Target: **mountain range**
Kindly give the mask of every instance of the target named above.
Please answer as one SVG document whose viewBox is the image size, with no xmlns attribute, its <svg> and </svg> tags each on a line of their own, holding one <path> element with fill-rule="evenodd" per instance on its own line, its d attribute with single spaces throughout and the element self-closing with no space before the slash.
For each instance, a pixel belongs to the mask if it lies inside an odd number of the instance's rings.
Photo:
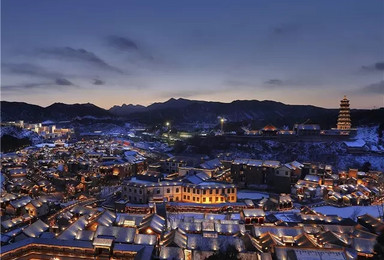
<svg viewBox="0 0 384 260">
<path fill-rule="evenodd" d="M 166 121 L 170 121 L 175 124 L 186 123 L 218 123 L 218 117 L 223 117 L 227 119 L 227 122 L 251 122 L 259 126 L 271 123 L 280 126 L 291 126 L 295 123 L 310 122 L 319 124 L 325 128 L 334 127 L 337 121 L 338 109 L 329 109 L 308 105 L 289 105 L 274 101 L 242 100 L 237 100 L 229 103 L 191 100 L 181 98 L 177 99 L 172 98 L 165 102 L 154 103 L 148 106 L 134 105 L 130 105 L 114 106 L 108 110 L 101 108 L 89 103 L 83 104 L 71 104 L 55 103 L 47 107 L 43 107 L 21 102 L 15 102 L 1 101 L 1 111 L 2 121 L 6 121 L 23 120 L 31 122 L 40 122 L 46 120 L 58 121 L 78 119 L 83 117 L 100 118 L 107 118 L 151 124 L 163 123 Z M 351 114 L 353 125 L 362 125 L 384 123 L 384 108 L 374 110 L 352 109 Z"/>
</svg>

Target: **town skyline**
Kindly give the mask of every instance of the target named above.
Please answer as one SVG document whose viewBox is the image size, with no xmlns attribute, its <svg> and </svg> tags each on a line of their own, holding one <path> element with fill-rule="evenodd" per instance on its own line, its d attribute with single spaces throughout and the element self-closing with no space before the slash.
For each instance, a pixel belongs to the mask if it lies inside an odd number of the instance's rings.
<svg viewBox="0 0 384 260">
<path fill-rule="evenodd" d="M 282 103 L 286 105 L 296 105 L 309 106 L 309 105 L 322 108 L 329 109 L 339 109 L 339 102 L 343 96 L 339 98 L 335 97 L 336 103 L 332 106 L 317 106 L 312 104 L 304 103 L 287 103 L 276 100 L 266 99 L 262 100 L 254 99 L 237 99 L 225 101 L 215 100 L 192 99 L 180 97 L 172 97 L 162 100 L 155 101 L 152 103 L 145 104 L 135 103 L 129 103 L 113 104 L 110 106 L 104 107 L 94 103 L 85 101 L 83 102 L 68 103 L 60 101 L 48 102 L 43 104 L 35 103 L 31 103 L 23 101 L 11 100 L 1 100 L 7 102 L 18 102 L 25 103 L 42 107 L 47 107 L 56 103 L 60 103 L 68 105 L 81 104 L 92 104 L 104 109 L 108 110 L 116 106 L 122 106 L 126 105 L 139 106 L 147 107 L 151 105 L 161 103 L 165 103 L 172 100 L 184 100 L 202 102 L 212 102 L 228 104 L 233 102 L 240 101 L 261 101 L 259 102 L 269 101 L 278 103 Z M 383 107 L 371 106 L 373 107 L 362 107 L 360 108 L 352 107 L 352 109 L 379 109 Z M 344 95 L 345 98 L 349 96 Z"/>
</svg>

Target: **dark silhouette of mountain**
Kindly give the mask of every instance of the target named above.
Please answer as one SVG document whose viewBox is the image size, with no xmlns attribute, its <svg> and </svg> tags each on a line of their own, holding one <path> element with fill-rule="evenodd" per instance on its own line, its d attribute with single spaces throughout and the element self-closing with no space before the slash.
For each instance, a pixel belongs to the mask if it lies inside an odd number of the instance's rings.
<svg viewBox="0 0 384 260">
<path fill-rule="evenodd" d="M 95 105 L 90 103 L 80 104 L 71 104 L 55 103 L 45 108 L 45 114 L 49 119 L 57 117 L 63 120 L 68 120 L 72 119 L 76 117 L 83 117 L 88 116 L 98 118 L 109 117 L 112 115 L 108 111 Z"/>
<path fill-rule="evenodd" d="M 20 120 L 27 120 L 25 121 L 38 119 L 38 120 L 42 119 L 44 111 L 44 108 L 37 105 L 34 105 L 23 102 L 15 102 L 1 101 L 1 120 L 3 121 Z"/>
<path fill-rule="evenodd" d="M 122 106 L 118 106 L 116 105 L 109 109 L 109 112 L 117 116 L 125 116 L 132 113 L 145 111 L 146 107 L 141 105 L 137 105 L 129 104 L 128 105 L 124 104 Z"/>
<path fill-rule="evenodd" d="M 324 128 L 336 127 L 338 113 L 338 109 L 329 109 L 307 105 L 289 105 L 274 101 L 242 100 L 237 100 L 230 103 L 214 102 L 171 98 L 171 99 L 163 103 L 155 103 L 147 107 L 141 111 L 131 112 L 124 115 L 128 120 L 132 120 L 150 124 L 159 123 L 163 123 L 168 120 L 177 123 L 218 123 L 218 117 L 225 117 L 228 122 L 252 122 L 252 125 L 258 127 L 271 123 L 281 127 L 285 125 L 291 127 L 295 123 L 302 123 L 306 121 L 319 124 Z M 384 109 L 371 110 L 353 109 L 351 111 L 353 125 L 372 124 L 382 123 L 384 120 Z M 120 113 L 119 116 L 124 116 Z"/>
<path fill-rule="evenodd" d="M 168 120 L 178 123 L 218 123 L 218 117 L 225 117 L 230 122 L 254 121 L 259 125 L 263 125 L 270 123 L 280 126 L 303 122 L 309 119 L 315 122 L 322 118 L 327 119 L 323 121 L 331 121 L 330 124 L 335 125 L 338 111 L 337 109 L 327 109 L 306 105 L 287 105 L 279 102 L 271 101 L 243 100 L 234 101 L 230 103 L 214 102 L 197 101 L 181 99 L 171 99 L 163 103 L 156 103 L 147 107 L 146 111 L 132 113 L 125 116 L 131 120 L 137 120 L 144 123 L 161 123 Z"/>
<path fill-rule="evenodd" d="M 273 124 L 279 127 L 286 126 L 292 127 L 293 123 L 302 123 L 306 121 L 319 124 L 325 129 L 335 127 L 338 113 L 338 109 L 329 109 L 307 105 L 289 105 L 274 101 L 242 100 L 237 100 L 229 103 L 191 100 L 185 99 L 176 99 L 172 98 L 167 101 L 162 103 L 154 103 L 146 107 L 138 105 L 129 105 L 115 106 L 108 110 L 103 109 L 91 104 L 69 104 L 56 103 L 46 108 L 21 102 L 1 102 L 1 112 L 3 121 L 17 120 L 34 121 L 52 120 L 54 121 L 67 120 L 89 116 L 97 118 L 114 117 L 122 120 L 133 121 L 149 124 L 162 124 L 166 121 L 171 121 L 173 124 L 218 123 L 218 117 L 226 117 L 228 124 L 236 122 L 239 124 L 251 123 L 255 127 L 263 126 L 269 123 Z M 352 124 L 355 126 L 373 124 L 384 123 L 384 108 L 373 110 L 351 109 Z"/>
<path fill-rule="evenodd" d="M 88 116 L 98 118 L 107 117 L 111 117 L 111 113 L 106 110 L 89 103 L 85 104 L 71 104 L 55 103 L 47 107 L 43 107 L 22 102 L 13 102 L 1 101 L 1 113 L 2 121 L 6 121 L 23 120 L 33 122 L 48 120 L 58 121 L 67 120 L 71 120 L 77 117 L 83 117 Z"/>
<path fill-rule="evenodd" d="M 147 110 L 154 111 L 154 110 L 169 109 L 178 109 L 183 108 L 189 105 L 194 104 L 199 104 L 208 103 L 208 101 L 201 101 L 191 100 L 180 98 L 178 99 L 172 98 L 167 101 L 163 102 L 157 102 L 152 104 L 147 107 Z"/>
</svg>

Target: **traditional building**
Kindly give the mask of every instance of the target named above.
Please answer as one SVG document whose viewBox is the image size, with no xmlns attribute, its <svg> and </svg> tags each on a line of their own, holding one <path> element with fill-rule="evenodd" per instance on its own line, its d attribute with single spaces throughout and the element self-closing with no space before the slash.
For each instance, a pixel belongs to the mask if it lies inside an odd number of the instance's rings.
<svg viewBox="0 0 384 260">
<path fill-rule="evenodd" d="M 320 131 L 321 131 L 320 125 L 316 124 L 308 124 L 302 123 L 304 124 L 295 124 L 293 129 L 294 133 L 300 136 L 315 136 L 320 135 Z"/>
<path fill-rule="evenodd" d="M 351 128 L 350 108 L 349 101 L 346 97 L 345 95 L 344 98 L 341 100 L 339 114 L 337 124 L 337 129 L 340 130 L 350 130 Z"/>
<path fill-rule="evenodd" d="M 263 136 L 276 136 L 279 130 L 274 126 L 271 124 L 266 125 L 263 129 L 262 127 L 261 132 Z"/>
<path fill-rule="evenodd" d="M 274 178 L 275 174 L 275 169 L 281 165 L 279 161 L 267 161 L 247 159 L 235 159 L 231 165 L 231 177 L 234 183 L 242 187 L 248 187 L 254 185 L 266 188 L 269 185 L 273 185 Z"/>
<path fill-rule="evenodd" d="M 215 182 L 202 182 L 197 184 L 166 181 L 155 182 L 138 179 L 135 177 L 130 180 L 123 182 L 122 194 L 123 198 L 135 203 L 147 203 L 150 201 L 163 201 L 165 200 L 171 202 L 175 201 L 178 202 L 206 203 L 210 204 L 214 203 L 237 202 L 237 189 L 234 184 Z"/>
</svg>

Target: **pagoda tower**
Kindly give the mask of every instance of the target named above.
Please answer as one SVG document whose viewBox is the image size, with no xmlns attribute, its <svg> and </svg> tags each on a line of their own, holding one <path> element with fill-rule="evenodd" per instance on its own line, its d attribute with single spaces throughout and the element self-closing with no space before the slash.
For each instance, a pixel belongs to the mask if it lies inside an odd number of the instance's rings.
<svg viewBox="0 0 384 260">
<path fill-rule="evenodd" d="M 341 100 L 339 114 L 337 124 L 337 129 L 342 130 L 350 130 L 351 128 L 350 108 L 349 101 L 346 97 L 345 95 L 344 98 Z"/>
</svg>

